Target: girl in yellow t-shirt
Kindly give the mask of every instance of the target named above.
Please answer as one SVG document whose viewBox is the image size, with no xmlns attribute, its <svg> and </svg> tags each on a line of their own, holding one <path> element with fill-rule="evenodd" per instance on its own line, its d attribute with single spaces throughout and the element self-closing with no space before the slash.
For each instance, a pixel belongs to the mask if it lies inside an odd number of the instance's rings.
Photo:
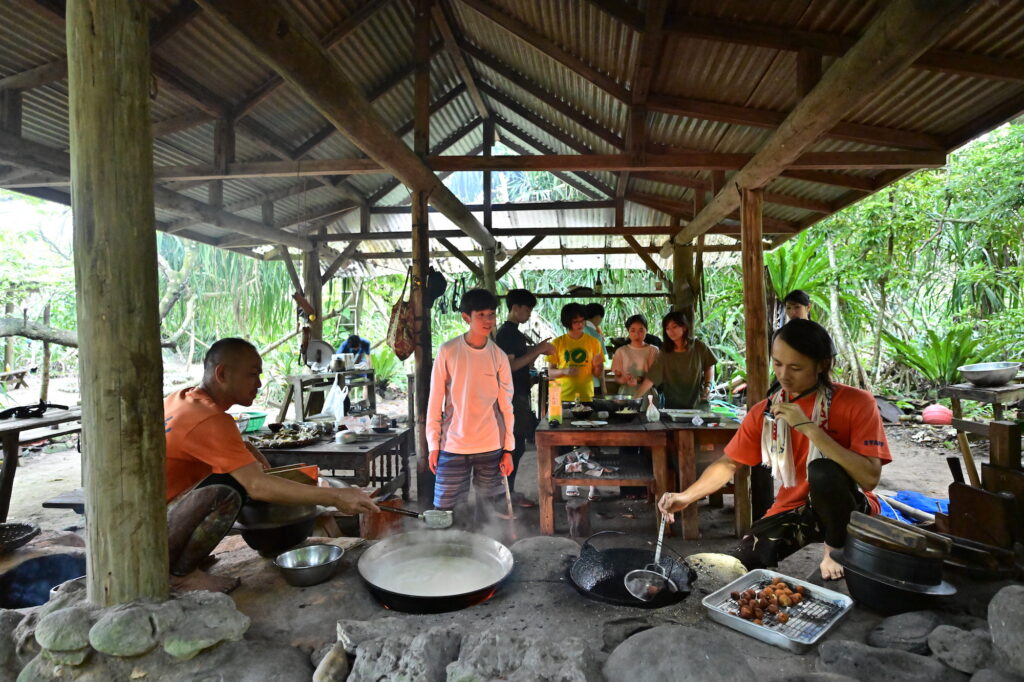
<svg viewBox="0 0 1024 682">
<path fill-rule="evenodd" d="M 584 333 L 584 307 L 578 303 L 569 303 L 562 308 L 560 319 L 567 332 L 552 341 L 556 353 L 545 357 L 549 368 L 549 378 L 560 380 L 563 401 L 592 401 L 594 394 L 593 378 L 602 376 L 603 372 L 604 354 L 599 342 L 594 338 Z"/>
</svg>

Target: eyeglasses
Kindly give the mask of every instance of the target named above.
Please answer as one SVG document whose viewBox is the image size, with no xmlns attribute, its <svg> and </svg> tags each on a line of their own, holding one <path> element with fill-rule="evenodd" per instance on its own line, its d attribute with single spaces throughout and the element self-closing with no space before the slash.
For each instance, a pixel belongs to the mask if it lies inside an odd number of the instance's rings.
<svg viewBox="0 0 1024 682">
<path fill-rule="evenodd" d="M 39 404 L 31 406 L 21 406 L 8 409 L 0 412 L 0 420 L 12 418 L 22 419 L 39 418 L 50 408 L 59 409 L 68 409 L 67 406 L 52 404 L 41 401 Z"/>
</svg>

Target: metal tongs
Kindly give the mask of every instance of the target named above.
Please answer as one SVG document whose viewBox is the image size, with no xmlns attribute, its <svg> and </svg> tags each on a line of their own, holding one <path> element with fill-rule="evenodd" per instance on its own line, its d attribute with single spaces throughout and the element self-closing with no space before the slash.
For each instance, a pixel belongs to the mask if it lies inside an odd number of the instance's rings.
<svg viewBox="0 0 1024 682">
<path fill-rule="evenodd" d="M 663 592 L 666 588 L 672 593 L 678 592 L 678 587 L 672 579 L 668 577 L 666 570 L 659 562 L 662 548 L 666 517 L 662 514 L 659 529 L 658 539 L 653 563 L 648 564 L 642 569 L 635 569 L 627 573 L 624 579 L 624 584 L 628 592 L 637 599 L 645 602 L 650 601 Z"/>
<path fill-rule="evenodd" d="M 453 523 L 453 512 L 450 510 L 427 510 L 421 513 L 397 507 L 383 506 L 379 506 L 380 510 L 404 515 L 419 519 L 424 521 L 429 529 L 440 529 L 449 528 Z"/>
</svg>

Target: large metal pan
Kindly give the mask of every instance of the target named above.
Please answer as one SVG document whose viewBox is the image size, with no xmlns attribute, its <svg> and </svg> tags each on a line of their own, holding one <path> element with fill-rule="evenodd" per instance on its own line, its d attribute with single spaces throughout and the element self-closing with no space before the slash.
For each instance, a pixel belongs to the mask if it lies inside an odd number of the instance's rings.
<svg viewBox="0 0 1024 682">
<path fill-rule="evenodd" d="M 682 560 L 662 555 L 658 564 L 665 569 L 667 575 L 678 587 L 677 593 L 665 589 L 650 601 L 641 601 L 628 592 L 624 585 L 625 574 L 654 562 L 654 551 L 629 547 L 621 547 L 599 550 L 591 544 L 591 540 L 600 535 L 610 534 L 623 535 L 621 531 L 601 531 L 588 537 L 581 548 L 580 556 L 569 568 L 569 577 L 578 591 L 586 597 L 612 604 L 645 608 L 658 608 L 678 603 L 688 596 L 696 579 L 696 572 Z"/>
<path fill-rule="evenodd" d="M 357 563 L 359 574 L 373 595 L 387 608 L 413 613 L 435 613 L 458 610 L 483 602 L 492 596 L 511 573 L 515 562 L 507 546 L 485 536 L 460 530 L 436 530 L 428 532 L 412 532 L 391 536 L 375 544 L 364 552 Z"/>
</svg>

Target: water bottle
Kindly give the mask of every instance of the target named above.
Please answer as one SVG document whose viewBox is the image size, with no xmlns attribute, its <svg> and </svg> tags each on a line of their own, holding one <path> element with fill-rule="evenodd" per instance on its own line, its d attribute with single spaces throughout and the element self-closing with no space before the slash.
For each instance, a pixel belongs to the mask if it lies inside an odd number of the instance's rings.
<svg viewBox="0 0 1024 682">
<path fill-rule="evenodd" d="M 645 417 L 649 423 L 652 423 L 660 421 L 660 411 L 654 406 L 653 397 L 652 395 L 647 395 L 649 404 L 645 413 Z"/>
</svg>

